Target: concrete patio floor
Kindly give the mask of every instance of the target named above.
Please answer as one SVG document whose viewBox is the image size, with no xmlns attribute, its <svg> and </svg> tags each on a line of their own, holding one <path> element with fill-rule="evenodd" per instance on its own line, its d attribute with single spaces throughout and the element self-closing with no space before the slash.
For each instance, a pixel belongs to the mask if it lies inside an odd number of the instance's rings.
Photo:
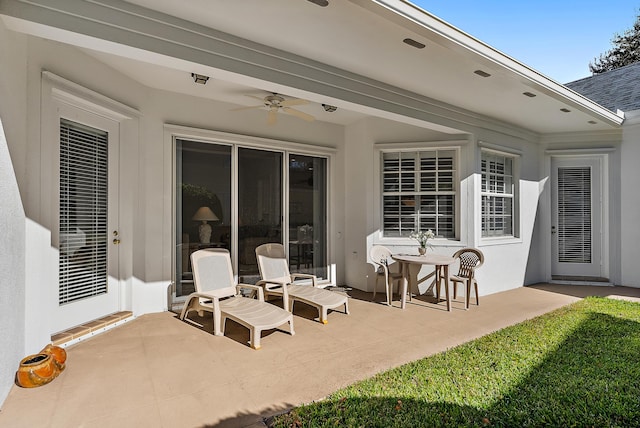
<svg viewBox="0 0 640 428">
<path fill-rule="evenodd" d="M 566 286 L 541 284 L 481 297 L 479 306 L 472 305 L 466 312 L 461 301 L 454 302 L 452 311 L 447 313 L 444 302 L 437 304 L 427 297 L 413 298 L 402 311 L 397 300 L 392 307 L 370 301 L 372 294 L 349 290 L 351 315 L 333 311 L 329 316 L 329 324 L 323 325 L 312 319 L 318 314 L 301 304 L 296 306 L 294 323 L 296 335 L 290 336 L 284 329 L 263 333 L 262 350 L 256 351 L 247 346 L 248 334 L 244 328 L 228 321 L 226 337 L 212 336 L 210 318 L 193 318 L 204 323 L 204 330 L 180 321 L 170 312 L 145 315 L 118 327 L 68 348 L 67 369 L 50 384 L 35 389 L 24 389 L 14 386 L 0 411 L 0 427 L 210 427 L 214 426 L 247 427 L 262 427 L 264 418 L 303 403 L 321 399 L 337 389 L 380 372 L 447 349 L 502 328 L 539 315 L 591 295 L 609 296 L 640 301 L 640 289 L 621 287 Z"/>
</svg>

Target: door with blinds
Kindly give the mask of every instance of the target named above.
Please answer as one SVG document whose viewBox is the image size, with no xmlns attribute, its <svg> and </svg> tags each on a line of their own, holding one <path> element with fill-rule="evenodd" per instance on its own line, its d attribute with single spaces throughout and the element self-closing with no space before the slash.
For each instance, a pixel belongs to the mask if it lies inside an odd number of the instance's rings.
<svg viewBox="0 0 640 428">
<path fill-rule="evenodd" d="M 118 228 L 118 161 L 119 151 L 118 124 L 107 119 L 70 110 L 64 115 L 65 108 L 61 108 L 59 120 L 59 144 L 57 161 L 59 174 L 57 189 L 58 214 L 57 231 L 53 237 L 59 251 L 57 305 L 55 325 L 57 330 L 76 326 L 119 310 L 120 292 L 118 273 L 118 258 L 120 239 Z"/>
<path fill-rule="evenodd" d="M 587 157 L 583 158 L 552 158 L 552 220 L 551 224 L 552 246 L 552 278 L 556 280 L 600 280 L 603 275 L 603 249 L 602 160 L 596 157 Z"/>
</svg>

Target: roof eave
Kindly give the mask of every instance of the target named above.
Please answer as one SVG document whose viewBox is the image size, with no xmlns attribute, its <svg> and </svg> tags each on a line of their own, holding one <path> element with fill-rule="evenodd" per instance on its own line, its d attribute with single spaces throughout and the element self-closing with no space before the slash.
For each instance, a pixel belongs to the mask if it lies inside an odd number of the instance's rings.
<svg viewBox="0 0 640 428">
<path fill-rule="evenodd" d="M 590 115 L 597 119 L 615 126 L 621 125 L 624 120 L 624 112 L 614 113 L 532 68 L 470 35 L 423 9 L 406 0 L 350 0 L 370 11 L 424 35 L 432 40 L 435 36 L 441 38 L 439 42 L 465 53 L 472 53 L 481 60 L 496 65 L 520 79 L 533 88 Z"/>
</svg>

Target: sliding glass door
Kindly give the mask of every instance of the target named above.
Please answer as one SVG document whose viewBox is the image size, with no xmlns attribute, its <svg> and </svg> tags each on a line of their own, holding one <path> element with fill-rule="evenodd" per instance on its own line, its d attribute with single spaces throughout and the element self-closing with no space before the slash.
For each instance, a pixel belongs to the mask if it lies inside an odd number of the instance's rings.
<svg viewBox="0 0 640 428">
<path fill-rule="evenodd" d="M 327 230 L 327 158 L 289 152 L 285 150 L 266 150 L 244 147 L 239 144 L 220 144 L 176 139 L 175 146 L 175 269 L 175 297 L 185 296 L 194 291 L 190 257 L 194 251 L 205 248 L 224 248 L 230 251 L 239 282 L 254 283 L 260 279 L 254 249 L 265 243 L 285 243 L 291 272 L 313 273 L 320 279 L 328 279 Z"/>
<path fill-rule="evenodd" d="M 238 155 L 238 274 L 240 282 L 255 283 L 260 279 L 255 252 L 255 248 L 265 243 L 282 243 L 282 225 L 283 153 L 245 148 L 238 148 Z"/>
<path fill-rule="evenodd" d="M 176 143 L 175 234 L 176 249 L 175 256 L 175 271 L 176 297 L 185 296 L 194 291 L 190 254 L 197 250 L 207 248 L 225 248 L 232 251 L 231 234 L 231 226 L 233 222 L 231 211 L 232 147 L 177 139 Z"/>
<path fill-rule="evenodd" d="M 314 274 L 319 278 L 328 278 L 327 267 L 327 187 L 327 158 L 316 157 L 297 154 L 290 154 L 288 171 L 289 181 L 289 255 L 291 272 L 297 272 Z"/>
</svg>

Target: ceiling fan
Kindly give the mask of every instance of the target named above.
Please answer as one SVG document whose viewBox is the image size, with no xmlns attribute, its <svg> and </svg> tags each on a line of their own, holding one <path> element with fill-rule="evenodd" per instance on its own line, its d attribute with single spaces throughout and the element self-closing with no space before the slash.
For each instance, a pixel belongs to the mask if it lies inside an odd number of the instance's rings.
<svg viewBox="0 0 640 428">
<path fill-rule="evenodd" d="M 245 95 L 258 100 L 262 102 L 262 104 L 253 106 L 243 107 L 230 110 L 235 111 L 262 108 L 266 107 L 268 109 L 267 124 L 272 125 L 277 122 L 277 115 L 279 111 L 289 114 L 310 122 L 316 120 L 313 116 L 298 110 L 291 108 L 291 106 L 295 106 L 309 104 L 309 101 L 302 99 L 292 98 L 294 99 L 287 99 L 276 93 L 274 93 L 263 98 L 251 95 Z"/>
</svg>

